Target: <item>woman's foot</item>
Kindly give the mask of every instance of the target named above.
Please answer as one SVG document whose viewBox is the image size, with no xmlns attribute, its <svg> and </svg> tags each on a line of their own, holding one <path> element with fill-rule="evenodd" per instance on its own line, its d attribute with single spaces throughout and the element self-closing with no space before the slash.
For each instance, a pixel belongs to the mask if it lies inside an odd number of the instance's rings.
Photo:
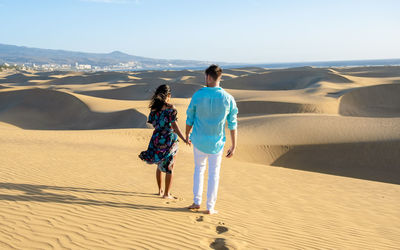
<svg viewBox="0 0 400 250">
<path fill-rule="evenodd" d="M 164 190 L 160 189 L 157 195 L 160 196 L 164 195 L 163 194 L 163 191 Z"/>
<path fill-rule="evenodd" d="M 166 195 L 164 195 L 163 198 L 166 199 L 175 199 L 175 197 L 174 197 L 170 194 Z"/>
<path fill-rule="evenodd" d="M 194 203 L 192 205 L 187 208 L 190 209 L 200 209 L 200 205 L 198 205 Z"/>
</svg>

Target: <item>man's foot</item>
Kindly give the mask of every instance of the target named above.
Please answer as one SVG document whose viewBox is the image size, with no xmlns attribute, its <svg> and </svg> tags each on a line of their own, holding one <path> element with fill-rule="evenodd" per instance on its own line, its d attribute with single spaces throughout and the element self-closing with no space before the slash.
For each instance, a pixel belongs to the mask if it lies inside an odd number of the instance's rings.
<svg viewBox="0 0 400 250">
<path fill-rule="evenodd" d="M 187 208 L 190 209 L 200 209 L 200 205 L 198 205 L 194 203 L 192 205 Z"/>
<path fill-rule="evenodd" d="M 211 215 L 213 214 L 217 214 L 219 212 L 216 210 L 207 210 L 203 213 Z"/>
<path fill-rule="evenodd" d="M 157 194 L 158 196 L 162 196 L 163 194 L 163 190 L 161 188 Z"/>
</svg>

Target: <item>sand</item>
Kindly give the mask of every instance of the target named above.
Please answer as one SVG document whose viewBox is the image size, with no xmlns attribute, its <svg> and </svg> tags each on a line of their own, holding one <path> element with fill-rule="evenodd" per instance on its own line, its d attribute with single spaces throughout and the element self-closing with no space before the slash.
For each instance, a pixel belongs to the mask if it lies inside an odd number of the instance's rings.
<svg viewBox="0 0 400 250">
<path fill-rule="evenodd" d="M 155 166 L 148 165 L 138 159 L 139 152 L 146 149 L 152 130 L 146 123 L 148 112 L 148 100 L 155 88 L 162 83 L 170 84 L 173 91 L 172 102 L 178 110 L 178 122 L 183 130 L 186 118 L 185 111 L 193 93 L 202 86 L 204 77 L 201 71 L 87 72 L 29 72 L 12 70 L 0 73 L 0 249 L 277 249 L 397 249 L 400 245 L 400 98 L 400 67 L 302 68 L 278 69 L 246 68 L 225 70 L 221 85 L 236 98 L 239 109 L 239 145 L 234 159 L 223 159 L 219 195 L 216 208 L 220 214 L 209 216 L 202 213 L 204 207 L 198 212 L 187 211 L 186 207 L 192 203 L 193 148 L 181 144 L 176 162 L 172 193 L 177 199 L 165 200 L 156 196 Z"/>
</svg>

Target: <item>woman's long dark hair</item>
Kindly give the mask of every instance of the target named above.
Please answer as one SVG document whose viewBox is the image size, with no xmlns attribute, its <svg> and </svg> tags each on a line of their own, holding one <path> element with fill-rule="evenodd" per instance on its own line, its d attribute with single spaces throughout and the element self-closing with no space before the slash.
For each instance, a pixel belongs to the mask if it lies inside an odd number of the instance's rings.
<svg viewBox="0 0 400 250">
<path fill-rule="evenodd" d="M 152 97 L 149 107 L 151 110 L 155 110 L 158 111 L 162 109 L 164 105 L 168 105 L 166 101 L 168 97 L 169 94 L 171 93 L 169 85 L 163 84 L 158 87 Z"/>
</svg>

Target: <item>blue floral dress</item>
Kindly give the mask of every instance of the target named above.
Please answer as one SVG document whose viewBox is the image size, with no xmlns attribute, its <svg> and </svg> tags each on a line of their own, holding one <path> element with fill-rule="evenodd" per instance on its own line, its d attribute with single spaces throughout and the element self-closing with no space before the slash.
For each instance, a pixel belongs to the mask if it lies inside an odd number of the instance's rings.
<svg viewBox="0 0 400 250">
<path fill-rule="evenodd" d="M 157 164 L 160 171 L 171 174 L 173 169 L 174 160 L 174 156 L 178 150 L 178 137 L 176 133 L 174 133 L 171 123 L 177 120 L 177 111 L 172 105 L 165 108 L 167 109 L 156 111 L 151 111 L 148 118 L 147 122 L 153 125 L 154 131 L 148 146 L 147 150 L 140 153 L 139 158 L 148 163 L 149 164 Z"/>
</svg>

